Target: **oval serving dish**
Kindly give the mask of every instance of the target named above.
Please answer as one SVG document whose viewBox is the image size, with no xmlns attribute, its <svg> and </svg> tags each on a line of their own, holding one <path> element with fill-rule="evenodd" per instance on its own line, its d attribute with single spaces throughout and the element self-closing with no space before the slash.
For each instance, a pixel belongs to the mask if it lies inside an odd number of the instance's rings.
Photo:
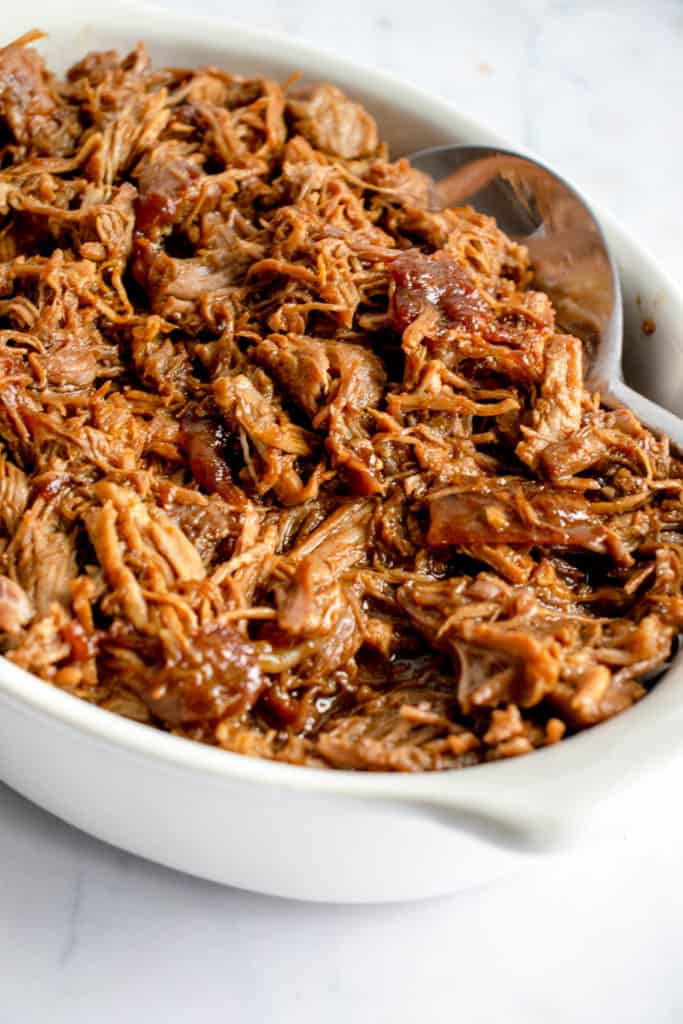
<svg viewBox="0 0 683 1024">
<path fill-rule="evenodd" d="M 617 718 L 531 756 L 454 772 L 403 775 L 319 770 L 260 761 L 189 742 L 108 713 L 59 691 L 0 658 L 0 778 L 37 804 L 96 837 L 163 864 L 220 882 L 279 896 L 328 901 L 370 901 L 424 897 L 469 887 L 501 874 L 532 854 L 543 855 L 574 843 L 621 836 L 625 819 L 652 829 L 651 812 L 666 807 L 666 782 L 675 783 L 672 763 L 683 727 L 683 662 L 679 659 L 647 699 Z M 308 79 L 332 81 L 369 107 L 395 156 L 428 146 L 455 141 L 506 144 L 504 140 L 417 89 L 288 40 L 250 33 L 211 19 L 124 6 L 100 11 L 79 1 L 60 12 L 50 4 L 30 3 L 3 14 L 3 44 L 37 26 L 50 34 L 39 46 L 51 68 L 61 71 L 89 50 L 115 48 L 125 53 L 142 38 L 156 63 L 189 66 L 211 63 L 246 74 L 263 74 L 283 80 L 296 68 Z M 646 254 L 608 219 L 603 218 L 622 278 L 626 329 L 625 368 L 647 366 L 648 378 L 628 381 L 673 409 L 683 388 L 682 346 L 683 298 Z M 645 317 L 657 322 L 657 333 L 648 339 L 639 328 Z M 637 346 L 650 345 L 646 361 Z"/>
</svg>

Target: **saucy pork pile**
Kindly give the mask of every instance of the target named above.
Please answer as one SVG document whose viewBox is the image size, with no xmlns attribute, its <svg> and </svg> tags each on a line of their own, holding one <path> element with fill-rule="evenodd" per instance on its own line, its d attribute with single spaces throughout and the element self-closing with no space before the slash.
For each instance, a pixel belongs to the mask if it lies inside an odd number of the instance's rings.
<svg viewBox="0 0 683 1024">
<path fill-rule="evenodd" d="M 583 388 L 581 342 L 560 332 L 548 296 L 533 289 L 527 253 L 471 208 L 432 211 L 428 182 L 405 161 L 391 162 L 370 114 L 329 84 L 303 91 L 218 70 L 153 69 L 142 45 L 124 59 L 112 52 L 89 54 L 59 82 L 45 68 L 30 35 L 0 51 L 0 647 L 10 660 L 71 694 L 118 713 L 231 751 L 322 767 L 386 770 L 445 769 L 526 753 L 614 715 L 638 700 L 669 658 L 682 620 L 683 464 L 626 409 L 609 410 Z"/>
</svg>

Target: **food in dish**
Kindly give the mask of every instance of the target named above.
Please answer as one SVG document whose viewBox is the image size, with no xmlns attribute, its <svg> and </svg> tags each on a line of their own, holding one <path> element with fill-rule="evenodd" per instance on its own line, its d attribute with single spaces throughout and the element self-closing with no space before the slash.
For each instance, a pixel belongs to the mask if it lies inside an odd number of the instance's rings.
<svg viewBox="0 0 683 1024">
<path fill-rule="evenodd" d="M 5 656 L 59 688 L 120 714 L 241 753 L 324 767 L 376 770 L 422 770 L 458 767 L 525 753 L 608 718 L 636 702 L 670 656 L 681 621 L 681 462 L 626 409 L 607 410 L 583 388 L 581 342 L 560 332 L 548 296 L 533 289 L 527 253 L 471 209 L 431 210 L 429 183 L 405 161 L 390 161 L 370 114 L 329 84 L 303 90 L 217 70 L 153 69 L 142 46 L 126 57 L 90 53 L 58 83 L 46 70 L 28 36 L 0 52 L 0 351 L 1 525 L 0 638 Z"/>
</svg>

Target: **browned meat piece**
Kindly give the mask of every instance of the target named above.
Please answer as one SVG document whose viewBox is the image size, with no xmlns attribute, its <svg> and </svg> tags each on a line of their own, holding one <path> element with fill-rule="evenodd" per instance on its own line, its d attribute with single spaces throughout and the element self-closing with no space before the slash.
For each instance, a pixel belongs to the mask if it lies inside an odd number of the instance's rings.
<svg viewBox="0 0 683 1024">
<path fill-rule="evenodd" d="M 174 342 L 168 337 L 169 329 L 156 319 L 151 318 L 143 325 L 133 327 L 131 351 L 136 371 L 143 384 L 172 399 L 182 399 L 191 377 L 191 368 L 188 353 L 185 346 Z"/>
<path fill-rule="evenodd" d="M 573 433 L 565 440 L 561 440 L 545 445 L 540 453 L 537 464 L 540 472 L 554 482 L 560 482 L 568 480 L 592 466 L 607 454 L 605 441 L 596 430 L 589 426 Z M 533 451 L 534 445 L 531 441 L 527 450 L 532 459 L 536 460 L 537 452 Z"/>
<path fill-rule="evenodd" d="M 468 581 L 435 583 L 408 583 L 398 591 L 398 601 L 416 627 L 430 644 L 452 655 L 457 673 L 457 698 L 462 711 L 467 714 L 480 707 L 496 708 L 503 703 L 517 702 L 525 706 L 534 706 L 557 684 L 559 648 L 554 633 L 561 630 L 562 622 L 550 616 L 542 625 L 550 627 L 544 632 L 537 628 L 533 634 L 523 626 L 516 628 L 520 596 L 526 603 L 523 613 L 528 621 L 528 612 L 543 613 L 543 609 L 535 605 L 531 591 L 510 589 L 493 578 L 482 575 L 468 586 Z M 514 619 L 515 623 L 512 629 L 498 623 L 499 615 Z"/>
<path fill-rule="evenodd" d="M 297 129 L 318 149 L 328 154 L 350 160 L 372 155 L 378 148 L 379 140 L 375 121 L 364 108 L 348 99 L 339 89 L 330 85 L 320 85 L 314 90 L 309 99 L 289 102 L 289 108 L 295 116 Z"/>
<path fill-rule="evenodd" d="M 525 247 L 506 236 L 500 229 L 493 218 L 479 213 L 470 207 L 436 210 L 430 209 L 432 194 L 423 191 L 422 197 L 396 208 L 395 213 L 400 231 L 406 234 L 412 246 L 416 237 L 435 250 L 441 250 L 454 257 L 457 263 L 468 270 L 471 279 L 481 291 L 499 298 L 506 296 L 515 288 L 525 288 L 531 281 L 528 252 Z"/>
<path fill-rule="evenodd" d="M 360 587 L 351 568 L 365 561 L 371 508 L 364 501 L 341 506 L 279 560 L 274 590 L 277 617 L 266 624 L 259 637 L 268 644 L 267 663 L 269 671 L 275 671 L 280 664 L 287 674 L 281 677 L 281 685 L 264 696 L 263 704 L 285 722 L 293 732 L 309 733 L 346 694 L 350 681 L 356 674 L 355 657 L 365 639 L 365 621 L 359 598 Z M 291 686 L 287 681 L 287 675 L 293 668 L 297 671 Z"/>
<path fill-rule="evenodd" d="M 417 169 L 411 166 L 404 157 L 393 163 L 382 161 L 374 161 L 369 165 L 366 176 L 368 183 L 392 193 L 395 200 L 421 210 L 430 205 L 433 195 L 433 183 L 430 177 Z"/>
<path fill-rule="evenodd" d="M 532 278 L 527 249 L 504 234 L 493 218 L 480 213 L 470 207 L 442 210 L 441 215 L 444 219 L 445 234 L 442 241 L 437 244 L 471 269 L 479 286 L 491 293 L 501 296 L 509 292 L 511 283 L 515 288 L 523 288 L 528 286 Z"/>
<path fill-rule="evenodd" d="M 59 101 L 52 77 L 48 73 L 42 60 L 35 50 L 29 48 L 23 43 L 41 35 L 30 34 L 25 40 L 21 40 L 0 49 L 0 120 L 6 124 L 18 146 L 32 146 L 40 153 L 59 152 Z"/>
<path fill-rule="evenodd" d="M 14 465 L 4 458 L 0 457 L 0 520 L 8 537 L 13 536 L 20 523 L 28 502 L 29 494 L 29 487 L 26 475 Z"/>
<path fill-rule="evenodd" d="M 114 634 L 104 643 L 105 659 L 108 670 L 121 677 L 121 685 L 140 696 L 154 716 L 169 727 L 200 725 L 240 716 L 251 708 L 264 688 L 266 681 L 259 667 L 255 649 L 233 626 L 213 624 L 188 637 L 182 651 L 164 655 L 158 649 L 153 660 L 147 650 L 141 655 L 130 649 L 125 645 L 131 638 Z"/>
<path fill-rule="evenodd" d="M 465 545 L 494 543 L 567 547 L 605 554 L 610 551 L 608 529 L 598 516 L 591 512 L 591 505 L 586 499 L 561 491 L 546 490 L 526 484 L 509 485 L 486 492 L 460 492 L 437 495 L 429 503 L 430 523 L 427 539 L 429 545 Z"/>
<path fill-rule="evenodd" d="M 302 559 L 297 566 L 294 577 L 287 586 L 276 587 L 278 610 L 277 622 L 280 629 L 286 634 L 302 637 L 326 635 L 335 632 L 339 633 L 340 618 L 346 613 L 350 597 L 336 581 L 328 563 L 320 556 L 311 555 Z M 343 532 L 338 542 L 340 546 L 335 568 L 339 571 L 348 562 L 353 563 L 355 550 L 344 551 L 342 546 L 347 537 Z M 359 638 L 355 649 L 361 644 Z M 349 654 L 343 661 L 348 661 Z"/>
<path fill-rule="evenodd" d="M 315 473 L 305 485 L 296 467 L 297 458 L 313 455 L 312 438 L 305 430 L 291 422 L 285 412 L 275 403 L 270 381 L 259 371 L 254 381 L 241 374 L 234 377 L 218 377 L 213 386 L 214 396 L 231 432 L 240 437 L 242 444 L 250 450 L 245 457 L 246 466 L 242 476 L 250 481 L 259 497 L 273 489 L 279 500 L 286 506 L 300 503 L 314 496 L 317 489 L 317 478 Z"/>
<path fill-rule="evenodd" d="M 643 674 L 669 660 L 675 631 L 657 616 L 648 615 L 638 624 L 627 622 L 617 622 L 603 626 L 602 642 L 595 658 L 596 664 L 585 653 L 577 655 L 575 672 L 565 671 L 563 681 L 549 696 L 549 701 L 562 715 L 567 722 L 576 727 L 585 727 L 600 722 L 623 710 L 642 697 L 645 691 L 634 677 Z"/>
<path fill-rule="evenodd" d="M 107 604 L 109 612 L 130 623 L 141 633 L 156 635 L 163 626 L 182 637 L 181 624 L 194 621 L 191 609 L 183 607 L 183 602 L 166 596 L 183 584 L 202 581 L 207 574 L 197 550 L 186 536 L 159 507 L 143 500 L 131 489 L 106 481 L 101 481 L 93 488 L 95 497 L 103 504 L 90 506 L 83 516 L 84 523 L 108 587 Z"/>
<path fill-rule="evenodd" d="M 370 515 L 370 509 L 364 502 L 341 507 L 289 553 L 287 560 L 282 562 L 283 568 L 291 564 L 292 577 L 286 585 L 276 585 L 277 622 L 280 630 L 289 635 L 304 637 L 334 633 L 341 634 L 340 619 L 348 616 L 349 604 L 353 604 L 353 595 L 340 584 L 340 575 L 355 565 L 365 561 Z M 361 641 L 359 635 L 356 639 L 356 650 Z"/>
<path fill-rule="evenodd" d="M 369 502 L 361 500 L 342 503 L 329 515 L 287 552 L 287 556 L 298 564 L 300 560 L 312 555 L 337 578 L 342 571 L 367 560 L 370 523 L 372 508 Z"/>
<path fill-rule="evenodd" d="M 303 337 L 286 337 L 276 335 L 259 344 L 254 357 L 271 372 L 282 388 L 310 416 L 314 428 L 327 431 L 326 446 L 338 467 L 342 469 L 352 491 L 362 496 L 381 490 L 381 462 L 373 448 L 368 432 L 369 412 L 381 402 L 386 373 L 380 360 L 372 352 L 357 345 L 334 343 Z"/>
<path fill-rule="evenodd" d="M 328 345 L 328 354 L 333 372 L 339 377 L 333 389 L 333 396 L 315 418 L 314 427 L 324 426 L 328 433 L 326 444 L 335 462 L 343 471 L 352 492 L 361 495 L 374 494 L 382 490 L 381 474 L 382 470 L 381 459 L 375 451 L 367 431 L 368 414 L 380 404 L 386 377 L 381 361 L 371 352 L 358 346 L 345 345 Z"/>
<path fill-rule="evenodd" d="M 231 378 L 221 377 L 214 384 L 214 394 L 218 406 L 235 428 L 247 432 L 256 445 L 277 450 L 292 455 L 305 456 L 311 454 L 310 442 L 305 431 L 290 422 L 283 413 L 278 414 L 277 407 L 273 401 L 265 378 L 260 379 L 266 392 L 259 391 L 253 382 L 243 374 Z"/>
<path fill-rule="evenodd" d="M 43 355 L 36 358 L 35 363 L 43 368 L 46 380 L 53 388 L 63 390 L 82 390 L 87 388 L 99 378 L 119 375 L 118 353 L 104 342 L 97 331 L 73 324 L 69 339 L 60 344 L 55 337 L 56 345 Z"/>
<path fill-rule="evenodd" d="M 453 722 L 453 694 L 445 679 L 440 688 L 429 683 L 404 685 L 360 704 L 353 715 L 344 716 L 336 723 L 334 718 L 317 738 L 316 749 L 328 764 L 337 768 L 363 770 L 408 771 L 454 768 L 476 763 L 480 760 L 479 749 L 482 745 L 476 735 Z"/>
<path fill-rule="evenodd" d="M 583 392 L 582 345 L 578 339 L 566 336 L 556 336 L 546 345 L 544 374 L 540 396 L 534 407 L 531 418 L 531 428 L 521 427 L 526 437 L 517 447 L 517 453 L 520 459 L 535 468 L 540 454 L 551 443 L 564 441 L 576 435 L 581 425 Z"/>
<path fill-rule="evenodd" d="M 54 510 L 44 499 L 39 498 L 26 511 L 5 553 L 4 559 L 8 576 L 23 589 L 38 614 L 46 613 L 54 603 L 69 605 L 71 598 L 71 584 L 78 573 L 74 537 L 65 530 Z"/>
<path fill-rule="evenodd" d="M 476 708 L 497 708 L 509 702 L 527 708 L 541 703 L 560 712 L 573 727 L 599 722 L 641 698 L 644 690 L 633 678 L 645 666 L 669 657 L 673 633 L 648 617 L 638 626 L 612 623 L 577 614 L 575 608 L 565 606 L 565 614 L 540 602 L 530 587 L 509 587 L 483 574 L 473 582 L 408 584 L 399 591 L 399 601 L 414 623 L 430 642 L 452 655 L 458 675 L 458 701 L 465 714 Z M 620 654 L 614 659 L 612 653 L 616 632 L 619 636 Z"/>
<path fill-rule="evenodd" d="M 324 341 L 304 337 L 273 335 L 260 343 L 254 353 L 256 360 L 266 369 L 293 400 L 310 416 L 314 416 L 329 393 L 332 382 L 330 362 Z"/>
<path fill-rule="evenodd" d="M 134 205 L 137 191 L 131 183 L 125 182 L 119 187 L 105 188 L 93 187 L 83 206 L 83 218 L 73 222 L 72 236 L 81 256 L 94 261 L 111 261 L 113 270 L 116 265 L 122 274 L 132 251 L 135 218 Z"/>
<path fill-rule="evenodd" d="M 51 682 L 55 681 L 59 666 L 69 659 L 72 654 L 71 646 L 65 639 L 62 632 L 67 622 L 66 612 L 59 606 L 55 605 L 49 614 L 35 617 L 23 632 L 12 636 L 12 646 L 5 656 L 19 667 L 32 672 Z"/>
<path fill-rule="evenodd" d="M 543 365 L 545 336 L 549 333 L 553 320 L 552 309 L 546 296 L 535 292 L 511 293 L 503 302 L 476 287 L 475 276 L 469 268 L 445 252 L 429 256 L 409 250 L 392 261 L 391 270 L 394 287 L 390 309 L 390 322 L 403 336 L 403 348 L 406 355 L 404 383 L 412 387 L 426 366 L 428 356 L 435 356 L 449 368 L 455 368 L 464 360 L 476 361 L 516 381 L 531 382 L 539 376 Z"/>
<path fill-rule="evenodd" d="M 161 507 L 184 533 L 196 548 L 205 566 L 209 566 L 216 558 L 218 548 L 222 557 L 227 558 L 233 553 L 235 543 L 240 531 L 240 510 L 244 499 L 239 505 L 227 503 L 219 494 L 215 493 L 208 498 L 199 492 L 164 482 L 159 486 Z"/>
<path fill-rule="evenodd" d="M 109 74 L 113 73 L 120 67 L 121 61 L 119 53 L 113 50 L 98 52 L 90 52 L 68 69 L 66 77 L 67 82 L 87 82 L 89 86 L 94 87 L 102 85 L 107 79 Z"/>
<path fill-rule="evenodd" d="M 201 171 L 196 163 L 184 158 L 171 155 L 167 157 L 157 149 L 155 159 L 145 162 L 138 179 L 138 195 L 135 206 L 136 228 L 138 232 L 153 240 L 157 239 L 163 232 L 185 217 L 199 196 Z"/>
<path fill-rule="evenodd" d="M 227 454 L 232 446 L 231 437 L 219 421 L 200 414 L 196 409 L 188 409 L 181 422 L 180 445 L 186 455 L 189 467 L 195 479 L 202 488 L 210 493 L 217 493 L 228 505 L 243 506 L 246 500 L 244 492 L 234 483 L 231 470 L 227 460 Z"/>
<path fill-rule="evenodd" d="M 432 257 L 409 251 L 398 256 L 391 264 L 391 271 L 395 286 L 392 309 L 392 321 L 397 330 L 403 332 L 427 308 L 434 308 L 443 322 L 435 324 L 435 328 L 461 324 L 470 331 L 481 331 L 485 329 L 487 315 L 490 316 L 490 306 L 473 284 L 466 270 L 452 258 L 444 254 Z"/>
<path fill-rule="evenodd" d="M 557 333 L 551 299 L 534 289 L 528 252 L 472 208 L 432 208 L 432 184 L 404 160 L 390 161 L 369 113 L 330 84 L 296 97 L 267 78 L 242 78 L 221 69 L 153 68 L 142 43 L 129 54 L 90 53 L 58 82 L 28 45 L 40 34 L 31 33 L 0 54 L 0 653 L 64 691 L 127 717 L 224 749 L 310 767 L 394 771 L 441 770 L 522 755 L 617 714 L 641 699 L 670 659 L 683 624 L 683 461 L 666 438 L 653 435 L 626 409 L 607 409 L 582 386 L 582 341 Z"/>
<path fill-rule="evenodd" d="M 26 593 L 18 584 L 7 577 L 0 575 L 0 632 L 17 633 L 30 622 L 34 614 L 34 609 Z"/>
<path fill-rule="evenodd" d="M 21 257 L 17 262 L 17 303 L 26 302 L 26 294 L 21 294 L 34 283 L 41 300 L 40 307 L 31 318 L 30 355 L 26 354 L 26 367 L 39 386 L 49 385 L 58 390 L 81 390 L 93 384 L 95 380 L 117 376 L 120 371 L 119 348 L 104 337 L 95 323 L 96 316 L 91 299 L 90 287 L 98 291 L 94 265 L 88 261 L 67 261 L 59 249 L 47 260 L 42 260 L 29 268 Z"/>
<path fill-rule="evenodd" d="M 183 322 L 194 314 L 198 304 L 207 293 L 225 291 L 234 281 L 234 270 L 230 267 L 213 266 L 207 258 L 193 257 L 184 259 L 172 257 L 160 250 L 147 239 L 139 239 L 136 243 L 136 256 L 133 266 L 135 277 L 148 294 L 153 311 L 173 322 Z"/>
<path fill-rule="evenodd" d="M 141 43 L 122 60 L 117 54 L 92 55 L 70 69 L 65 93 L 72 102 L 88 108 L 89 122 L 94 122 L 99 129 L 91 138 L 84 170 L 87 177 L 98 184 L 109 184 L 128 173 L 138 157 L 155 145 L 169 121 L 168 94 L 158 87 L 166 77 L 157 78 L 151 70 L 149 58 Z"/>
</svg>

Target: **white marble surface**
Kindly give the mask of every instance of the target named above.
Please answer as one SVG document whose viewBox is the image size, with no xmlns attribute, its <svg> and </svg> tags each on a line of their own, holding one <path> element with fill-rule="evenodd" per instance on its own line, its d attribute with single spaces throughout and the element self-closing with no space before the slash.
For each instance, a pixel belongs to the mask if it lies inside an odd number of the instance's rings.
<svg viewBox="0 0 683 1024">
<path fill-rule="evenodd" d="M 92 1024 L 221 1020 L 250 1024 L 277 1022 L 436 1024 L 445 1021 L 527 1024 L 619 1021 L 679 1024 L 683 1017 L 683 890 L 680 884 L 683 830 L 667 826 L 650 839 L 636 840 L 637 827 L 618 846 L 531 866 L 512 880 L 441 901 L 385 907 L 326 907 L 287 903 L 220 888 L 158 868 L 84 837 L 0 787 L 0 1024 Z M 679 107 L 683 88 L 683 6 L 679 0 L 517 0 L 516 4 L 489 0 L 346 0 L 342 11 L 327 0 L 269 0 L 231 7 L 222 0 L 192 0 L 193 6 L 259 28 L 281 31 L 402 75 L 430 89 L 539 152 L 620 217 L 674 275 L 681 275 L 683 212 L 678 164 L 683 152 Z"/>
</svg>

